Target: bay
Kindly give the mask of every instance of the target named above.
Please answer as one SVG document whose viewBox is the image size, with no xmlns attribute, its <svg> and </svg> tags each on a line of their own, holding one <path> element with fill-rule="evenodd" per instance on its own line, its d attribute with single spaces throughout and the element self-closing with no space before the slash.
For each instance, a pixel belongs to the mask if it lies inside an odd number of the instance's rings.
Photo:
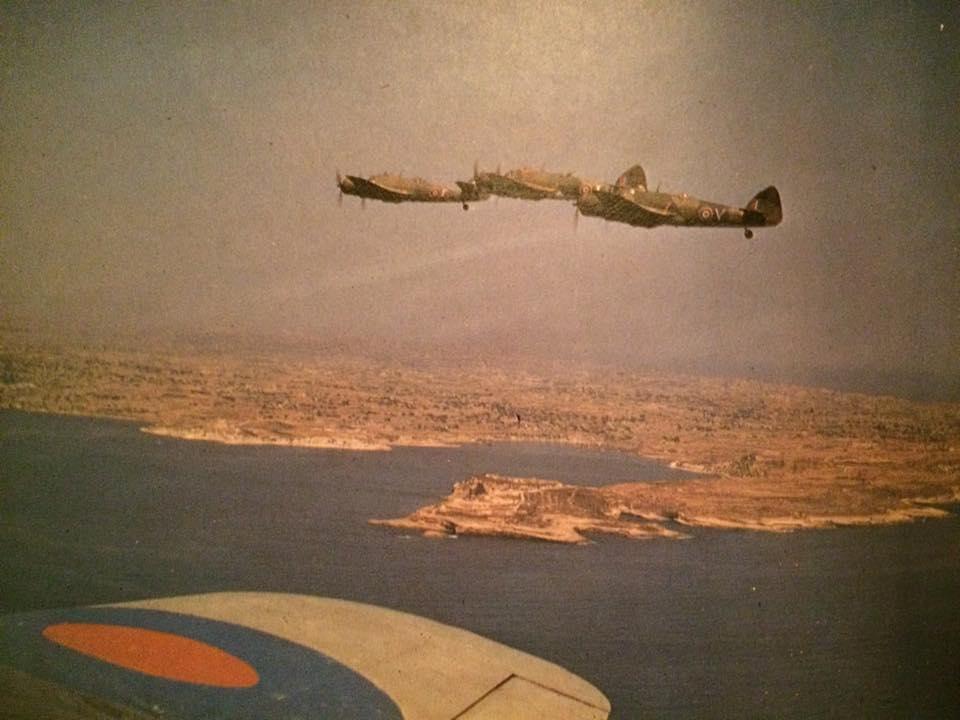
<svg viewBox="0 0 960 720">
<path fill-rule="evenodd" d="M 590 545 L 572 546 L 494 538 L 429 539 L 367 524 L 369 518 L 400 517 L 447 494 L 454 482 L 484 471 L 592 485 L 683 477 L 683 473 L 634 456 L 549 445 L 504 444 L 366 452 L 222 445 L 146 435 L 133 423 L 0 411 L 0 613 L 226 590 L 259 590 L 339 597 L 403 610 L 465 628 L 560 664 L 596 684 L 611 700 L 614 718 L 667 717 L 946 717 L 960 710 L 960 522 L 957 517 L 908 525 L 777 534 L 694 530 L 692 539 L 635 541 L 599 535 Z"/>
</svg>

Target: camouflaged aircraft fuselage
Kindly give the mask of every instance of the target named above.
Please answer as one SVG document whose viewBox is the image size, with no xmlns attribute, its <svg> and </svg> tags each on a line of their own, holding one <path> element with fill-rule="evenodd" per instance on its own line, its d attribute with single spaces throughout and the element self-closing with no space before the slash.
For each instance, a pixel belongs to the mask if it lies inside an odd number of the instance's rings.
<svg viewBox="0 0 960 720">
<path fill-rule="evenodd" d="M 591 184 L 572 173 L 557 173 L 531 168 L 519 168 L 505 173 L 493 172 L 475 172 L 474 181 L 480 189 L 497 196 L 529 200 L 558 199 L 576 200 L 582 194 L 582 188 Z"/>
<path fill-rule="evenodd" d="M 483 200 L 492 195 L 529 200 L 559 199 L 575 200 L 579 214 L 646 228 L 664 225 L 696 227 L 741 227 L 748 238 L 752 237 L 751 228 L 778 225 L 783 218 L 779 193 L 773 185 L 757 193 L 743 208 L 702 200 L 684 193 L 669 193 L 648 190 L 645 172 L 638 163 L 625 171 L 614 184 L 589 182 L 571 173 L 556 173 L 530 168 L 521 168 L 505 172 L 480 172 L 475 166 L 472 181 L 457 181 L 457 188 L 452 188 L 415 177 L 384 173 L 366 178 L 337 175 L 337 185 L 342 193 L 393 203 L 410 202 L 460 202 L 465 210 L 468 202 Z"/>
<path fill-rule="evenodd" d="M 682 193 L 678 194 L 647 190 L 644 186 L 597 185 L 584 190 L 577 202 L 578 211 L 583 215 L 597 217 L 634 226 L 651 228 L 663 225 L 709 227 L 737 227 L 750 228 L 777 225 L 782 219 L 782 209 L 778 191 L 772 186 L 766 188 L 756 195 L 742 208 L 704 200 Z M 753 235 L 747 230 L 748 237 Z"/>
<path fill-rule="evenodd" d="M 485 199 L 489 195 L 481 191 L 473 181 L 457 182 L 458 187 L 452 188 L 417 177 L 406 177 L 399 174 L 383 173 L 366 178 L 350 175 L 337 177 L 337 185 L 342 193 L 391 203 L 412 202 L 457 202 L 463 204 L 466 210 L 466 203 Z"/>
</svg>

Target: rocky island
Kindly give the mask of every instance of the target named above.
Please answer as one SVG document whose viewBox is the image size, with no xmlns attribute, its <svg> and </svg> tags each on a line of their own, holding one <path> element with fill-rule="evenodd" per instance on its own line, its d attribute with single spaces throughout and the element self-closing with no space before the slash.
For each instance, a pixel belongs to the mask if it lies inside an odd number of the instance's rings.
<svg viewBox="0 0 960 720">
<path fill-rule="evenodd" d="M 607 533 L 638 539 L 659 537 L 684 538 L 690 535 L 676 528 L 684 526 L 780 532 L 855 525 L 883 524 L 946 516 L 950 513 L 936 505 L 954 503 L 960 499 L 956 487 L 940 495 L 909 497 L 862 488 L 839 493 L 796 494 L 793 498 L 753 483 L 738 492 L 721 478 L 649 483 L 625 483 L 601 487 L 572 486 L 555 481 L 526 478 L 513 478 L 487 474 L 456 483 L 450 496 L 400 519 L 370 520 L 374 524 L 424 532 L 425 536 L 460 535 L 492 535 L 570 543 L 588 543 L 588 534 Z"/>
<path fill-rule="evenodd" d="M 624 496 L 612 488 L 571 486 L 555 481 L 521 478 L 512 478 L 486 474 L 456 484 L 451 495 L 439 503 L 419 510 L 406 518 L 391 520 L 370 520 L 374 524 L 404 529 L 416 529 L 433 536 L 462 534 L 493 535 L 573 543 L 585 542 L 584 532 L 610 533 L 638 539 L 652 537 L 684 537 L 682 533 L 667 528 L 662 524 L 667 518 L 657 515 L 646 516 L 636 513 Z"/>
</svg>

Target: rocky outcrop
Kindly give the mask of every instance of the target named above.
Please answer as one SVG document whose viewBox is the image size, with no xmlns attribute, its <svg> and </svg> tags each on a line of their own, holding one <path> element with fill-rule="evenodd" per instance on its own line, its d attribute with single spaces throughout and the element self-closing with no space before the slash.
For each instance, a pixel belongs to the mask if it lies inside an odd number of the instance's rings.
<svg viewBox="0 0 960 720">
<path fill-rule="evenodd" d="M 603 487 L 573 486 L 550 480 L 505 477 L 487 474 L 457 483 L 449 497 L 400 519 L 370 520 L 374 524 L 421 531 L 428 535 L 487 535 L 575 543 L 587 542 L 586 533 L 614 534 L 637 539 L 657 537 L 680 538 L 689 536 L 678 530 L 679 526 L 778 532 L 848 526 L 897 523 L 948 515 L 947 511 L 934 506 L 960 502 L 960 485 L 939 496 L 920 495 L 900 497 L 881 487 L 844 487 L 840 494 L 832 484 L 786 497 L 777 483 L 753 485 L 751 494 L 736 491 L 740 478 L 718 477 L 655 483 L 627 483 Z"/>
<path fill-rule="evenodd" d="M 456 534 L 491 535 L 572 543 L 587 542 L 584 533 L 608 533 L 640 539 L 654 537 L 684 537 L 681 533 L 662 524 L 666 517 L 638 514 L 612 489 L 566 485 L 557 481 L 508 477 L 486 474 L 457 483 L 450 495 L 439 503 L 421 509 L 405 518 L 388 520 L 370 520 L 374 524 L 406 529 L 415 529 L 431 535 L 452 535 Z"/>
</svg>

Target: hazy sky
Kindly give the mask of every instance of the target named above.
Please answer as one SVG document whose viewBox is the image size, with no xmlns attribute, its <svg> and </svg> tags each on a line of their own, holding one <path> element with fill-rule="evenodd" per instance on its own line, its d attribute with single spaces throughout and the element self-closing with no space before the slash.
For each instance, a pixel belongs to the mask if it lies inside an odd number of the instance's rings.
<svg viewBox="0 0 960 720">
<path fill-rule="evenodd" d="M 852 374 L 876 378 L 876 388 L 960 398 L 960 3 L 941 3 L 535 3 L 13 3 L 0 4 L 0 308 L 15 322 L 110 330 L 276 334 L 439 352 L 752 374 L 804 380 Z M 784 201 L 784 223 L 747 240 L 737 230 L 637 229 L 582 217 L 575 233 L 570 203 L 493 200 L 472 207 L 365 204 L 348 196 L 338 208 L 334 172 L 400 171 L 449 183 L 470 177 L 475 159 L 485 168 L 529 164 L 611 180 L 635 161 L 644 164 L 651 185 L 739 205 L 764 186 L 775 183 Z M 909 387 L 892 378 L 929 376 Z"/>
</svg>

